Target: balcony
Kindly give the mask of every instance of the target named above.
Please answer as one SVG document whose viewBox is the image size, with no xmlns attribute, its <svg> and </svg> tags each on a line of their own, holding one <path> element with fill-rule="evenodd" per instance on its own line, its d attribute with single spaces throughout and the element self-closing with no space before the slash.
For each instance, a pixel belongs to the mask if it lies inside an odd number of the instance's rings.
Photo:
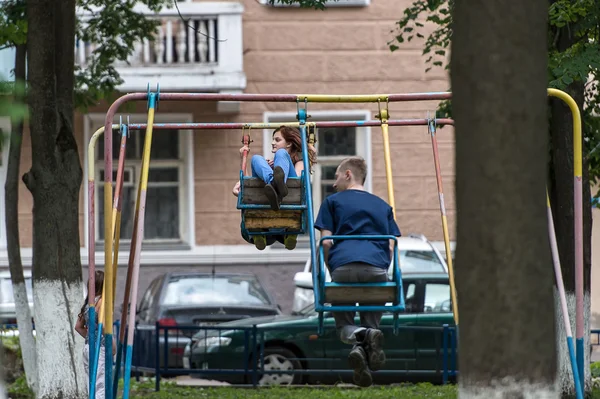
<svg viewBox="0 0 600 399">
<path fill-rule="evenodd" d="M 137 5 L 134 10 L 147 16 L 161 20 L 157 33 L 154 38 L 137 43 L 127 62 L 119 62 L 115 66 L 124 82 L 118 89 L 123 92 L 146 91 L 148 82 L 153 88 L 158 82 L 162 91 L 240 92 L 246 87 L 246 77 L 243 70 L 242 19 L 243 6 L 239 3 L 231 2 L 178 2 L 179 11 L 173 6 L 156 14 L 143 5 Z M 84 43 L 76 38 L 75 49 L 75 63 L 85 67 L 91 54 L 98 46 L 94 43 Z M 78 16 L 83 23 L 90 13 L 79 12 Z"/>
</svg>

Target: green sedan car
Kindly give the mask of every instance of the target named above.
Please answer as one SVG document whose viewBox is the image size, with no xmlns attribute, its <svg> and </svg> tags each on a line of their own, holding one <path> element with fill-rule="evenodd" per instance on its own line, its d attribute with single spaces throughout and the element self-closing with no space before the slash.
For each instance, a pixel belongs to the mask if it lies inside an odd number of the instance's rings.
<svg viewBox="0 0 600 399">
<path fill-rule="evenodd" d="M 324 335 L 317 336 L 318 316 L 311 303 L 299 315 L 289 316 L 282 315 L 247 318 L 217 325 L 219 330 L 210 329 L 198 331 L 185 349 L 183 365 L 197 378 L 217 380 L 237 384 L 279 385 L 348 382 L 352 382 L 352 372 L 349 368 L 347 358 L 352 346 L 341 343 L 336 333 L 334 320 L 330 311 L 324 313 Z M 384 314 L 380 327 L 385 335 L 385 351 L 387 359 L 384 369 L 373 373 L 374 383 L 379 384 L 406 381 L 428 381 L 434 383 L 441 382 L 444 365 L 444 344 L 443 325 L 454 326 L 451 302 L 448 273 L 403 273 L 403 280 L 406 308 L 399 316 L 401 327 L 397 336 L 392 333 L 393 313 Z M 451 369 L 459 362 L 455 352 L 448 350 L 447 365 Z M 453 339 L 448 338 L 447 343 L 449 348 Z M 257 372 L 253 373 L 254 365 L 258 365 Z M 358 313 L 355 320 L 359 324 Z"/>
</svg>

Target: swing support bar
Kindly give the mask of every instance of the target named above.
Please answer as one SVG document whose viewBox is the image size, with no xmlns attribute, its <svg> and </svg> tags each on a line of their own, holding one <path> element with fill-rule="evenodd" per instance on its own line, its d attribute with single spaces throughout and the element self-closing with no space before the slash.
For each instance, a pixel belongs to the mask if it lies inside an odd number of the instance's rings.
<svg viewBox="0 0 600 399">
<path fill-rule="evenodd" d="M 299 109 L 300 102 L 327 103 L 367 103 L 450 100 L 453 95 L 449 92 L 357 95 L 268 94 L 178 93 L 151 93 L 149 87 L 147 93 L 130 93 L 118 98 L 107 111 L 104 126 L 94 133 L 88 147 L 88 171 L 89 229 L 88 234 L 89 292 L 94 292 L 95 254 L 95 208 L 94 204 L 95 176 L 95 145 L 100 135 L 110 130 L 104 137 L 104 170 L 109 172 L 104 174 L 105 256 L 105 303 L 107 307 L 103 311 L 104 332 L 107 338 L 111 338 L 116 274 L 116 253 L 113 261 L 113 238 L 117 243 L 120 237 L 114 237 L 115 229 L 119 232 L 120 217 L 121 175 L 117 174 L 116 197 L 113 202 L 113 178 L 112 129 L 124 128 L 119 124 L 113 124 L 114 115 L 126 102 L 148 100 L 148 124 L 127 124 L 127 131 L 147 129 L 142 168 L 142 183 L 139 188 L 134 223 L 134 234 L 128 269 L 125 305 L 129 300 L 129 306 L 135 308 L 141 244 L 135 237 L 143 232 L 143 209 L 150 154 L 151 137 L 153 129 L 267 129 L 288 126 L 299 127 L 304 143 L 307 136 L 306 127 L 352 127 L 381 126 L 385 135 L 388 126 L 430 126 L 430 119 L 416 119 L 390 120 L 386 109 L 378 115 L 379 120 L 326 122 L 307 122 L 306 108 Z M 275 102 L 297 103 L 298 109 L 298 122 L 282 123 L 178 123 L 154 124 L 154 113 L 158 108 L 159 100 L 174 101 L 212 101 Z M 581 118 L 577 104 L 567 93 L 555 89 L 548 89 L 548 95 L 563 100 L 573 112 L 575 233 L 576 337 L 576 355 L 580 381 L 579 388 L 583 389 L 585 376 L 584 367 L 583 332 L 584 328 L 583 299 L 582 143 Z M 310 185 L 310 179 L 306 173 L 306 187 L 309 204 L 306 214 L 311 242 L 311 261 L 314 267 L 319 265 L 315 238 Z M 125 376 L 128 381 L 133 329 L 135 318 L 134 312 L 128 312 L 128 307 L 124 306 L 123 311 L 129 313 L 129 334 L 121 333 L 119 343 L 127 347 Z M 107 398 L 113 397 L 110 380 L 112 363 L 110 340 L 107 339 L 107 384 Z M 95 350 L 94 323 L 90 323 L 90 367 L 98 356 Z M 90 321 L 94 320 L 94 298 L 90 295 L 89 308 Z M 452 119 L 435 119 L 435 125 L 454 125 Z M 90 375 L 90 398 L 94 397 L 93 381 L 96 376 Z M 303 151 L 303 161 L 306 171 L 309 165 L 307 151 Z M 319 284 L 315 274 L 312 282 Z M 393 190 L 393 185 L 389 185 L 388 189 Z M 126 388 L 124 397 L 129 393 Z M 119 160 L 119 169 L 123 166 Z M 118 252 L 118 244 L 114 248 Z"/>
</svg>

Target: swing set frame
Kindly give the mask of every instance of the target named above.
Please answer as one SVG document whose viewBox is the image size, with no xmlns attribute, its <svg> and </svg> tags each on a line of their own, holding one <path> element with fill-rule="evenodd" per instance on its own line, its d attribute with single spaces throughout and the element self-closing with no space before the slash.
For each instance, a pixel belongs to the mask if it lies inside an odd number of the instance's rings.
<svg viewBox="0 0 600 399">
<path fill-rule="evenodd" d="M 114 198 L 112 173 L 104 173 L 104 237 L 111 237 L 104 240 L 104 280 L 103 297 L 98 326 L 93 322 L 96 318 L 93 295 L 88 295 L 90 362 L 89 391 L 91 399 L 95 398 L 95 383 L 100 341 L 98 331 L 105 335 L 106 399 L 116 398 L 122 356 L 125 356 L 123 399 L 128 399 L 135 323 L 135 311 L 137 304 L 138 279 L 143 231 L 152 134 L 154 129 L 225 129 L 229 130 L 274 129 L 284 126 L 300 127 L 302 143 L 307 143 L 307 128 L 381 126 L 382 131 L 388 195 L 388 201 L 396 217 L 388 126 L 426 126 L 431 138 L 449 277 L 454 320 L 458 330 L 459 318 L 452 259 L 437 144 L 437 125 L 454 125 L 453 119 L 389 119 L 389 102 L 448 100 L 453 96 L 448 92 L 357 95 L 281 94 L 160 93 L 160 87 L 153 93 L 149 84 L 147 92 L 125 94 L 112 103 L 106 114 L 105 124 L 91 136 L 88 146 L 88 181 L 89 221 L 88 226 L 89 292 L 94 292 L 95 258 L 95 146 L 100 136 L 106 132 L 112 132 L 104 135 L 104 171 L 113 171 L 112 130 L 120 130 L 121 137 Z M 573 340 L 562 279 L 549 200 L 547 204 L 549 217 L 549 236 L 567 335 L 567 341 L 578 399 L 583 397 L 584 377 L 583 324 L 583 255 L 582 146 L 581 117 L 576 102 L 566 93 L 556 89 L 548 89 L 548 95 L 560 99 L 568 105 L 573 115 L 575 225 L 576 349 Z M 154 115 L 161 101 L 228 101 L 297 103 L 298 122 L 280 123 L 154 123 Z M 125 153 L 128 131 L 146 129 L 140 180 L 135 208 L 133 231 L 117 348 L 116 371 L 113 379 L 112 344 L 114 299 L 120 232 Z M 304 172 L 300 178 L 303 182 L 302 227 L 309 232 L 316 309 L 321 321 L 325 310 L 350 310 L 339 306 L 325 307 L 321 294 L 325 288 L 323 252 L 318 253 L 316 244 L 310 174 Z M 309 102 L 318 103 L 377 103 L 379 112 L 374 121 L 340 121 L 308 122 L 307 106 Z M 147 100 L 147 124 L 113 123 L 116 112 L 124 103 Z M 397 245 L 394 254 L 394 283 L 377 283 L 382 284 L 395 284 L 399 288 L 393 307 L 387 306 L 386 310 L 393 309 L 397 321 L 397 313 L 404 309 Z M 372 306 L 350 306 L 355 311 L 376 311 Z M 303 147 L 304 170 L 309 171 L 308 151 Z M 240 184 L 244 176 L 247 153 L 243 153 Z M 249 134 L 243 136 L 242 141 L 246 146 L 251 142 Z M 350 237 L 322 237 L 321 241 L 329 238 L 346 239 Z"/>
</svg>

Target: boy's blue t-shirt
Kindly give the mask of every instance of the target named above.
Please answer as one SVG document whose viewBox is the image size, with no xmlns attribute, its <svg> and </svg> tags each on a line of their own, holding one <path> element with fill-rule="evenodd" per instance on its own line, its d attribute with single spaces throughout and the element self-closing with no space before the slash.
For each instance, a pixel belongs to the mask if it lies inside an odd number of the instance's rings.
<svg viewBox="0 0 600 399">
<path fill-rule="evenodd" d="M 329 230 L 335 235 L 392 235 L 397 237 L 402 236 L 393 216 L 393 210 L 384 200 L 366 191 L 349 189 L 339 192 L 327 197 L 321 206 L 314 226 L 320 230 Z M 379 268 L 388 269 L 391 261 L 388 240 L 334 240 L 334 245 L 330 248 L 328 264 L 331 271 L 348 263 L 359 262 L 367 263 Z"/>
</svg>

